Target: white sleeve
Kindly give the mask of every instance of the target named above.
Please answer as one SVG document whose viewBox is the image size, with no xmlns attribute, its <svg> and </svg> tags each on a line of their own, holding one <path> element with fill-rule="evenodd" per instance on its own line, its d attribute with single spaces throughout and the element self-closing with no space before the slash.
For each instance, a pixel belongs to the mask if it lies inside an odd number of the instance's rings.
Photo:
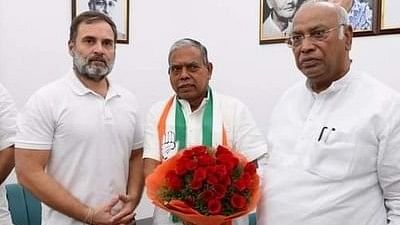
<svg viewBox="0 0 400 225">
<path fill-rule="evenodd" d="M 240 102 L 239 102 L 237 107 L 237 111 L 235 112 L 234 125 L 233 148 L 241 151 L 249 160 L 253 160 L 261 157 L 267 154 L 267 146 L 265 138 L 257 126 L 255 121 L 251 113 L 247 107 Z"/>
<path fill-rule="evenodd" d="M 16 116 L 17 112 L 14 101 L 13 100 L 7 90 L 1 85 L 0 86 L 0 150 L 2 150 L 13 145 L 14 143 L 15 136 L 16 130 Z"/>
<path fill-rule="evenodd" d="M 134 133 L 132 150 L 139 149 L 143 147 L 144 138 L 144 134 L 143 119 L 142 112 L 140 112 L 137 99 L 135 98 L 134 100 L 135 104 L 134 104 L 137 111 L 136 116 L 136 120 L 135 129 Z"/>
<path fill-rule="evenodd" d="M 161 157 L 160 150 L 158 135 L 158 128 L 157 128 L 159 117 L 160 112 L 163 106 L 163 102 L 159 102 L 152 106 L 148 113 L 146 120 L 145 128 L 144 143 L 144 147 L 143 158 L 150 158 L 156 160 L 161 161 Z"/>
<path fill-rule="evenodd" d="M 387 123 L 386 123 L 386 129 L 380 137 L 378 164 L 378 175 L 379 183 L 381 187 L 387 211 L 387 220 L 390 221 L 388 225 L 395 225 L 400 224 L 400 113 L 400 102 L 397 106 L 386 110 L 392 112 Z"/>
<path fill-rule="evenodd" d="M 20 113 L 17 120 L 17 135 L 15 145 L 18 148 L 41 150 L 49 150 L 52 148 L 52 144 L 56 122 L 52 111 L 51 102 L 46 98 L 37 93 L 30 98 Z"/>
</svg>

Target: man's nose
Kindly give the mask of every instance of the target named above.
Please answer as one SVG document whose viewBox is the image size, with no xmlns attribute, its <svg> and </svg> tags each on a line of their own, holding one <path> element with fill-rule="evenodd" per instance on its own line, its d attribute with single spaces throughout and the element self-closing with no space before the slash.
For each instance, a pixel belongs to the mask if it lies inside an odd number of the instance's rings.
<svg viewBox="0 0 400 225">
<path fill-rule="evenodd" d="M 93 51 L 98 54 L 104 54 L 104 47 L 101 42 L 97 42 L 93 47 L 94 48 Z"/>
<path fill-rule="evenodd" d="M 304 39 L 303 38 L 301 45 L 300 43 L 301 52 L 308 52 L 315 48 L 315 46 L 313 42 L 309 36 L 305 36 Z"/>
<path fill-rule="evenodd" d="M 180 78 L 181 79 L 188 79 L 186 78 L 190 77 L 189 71 L 188 70 L 186 66 L 183 66 L 181 71 Z"/>
</svg>

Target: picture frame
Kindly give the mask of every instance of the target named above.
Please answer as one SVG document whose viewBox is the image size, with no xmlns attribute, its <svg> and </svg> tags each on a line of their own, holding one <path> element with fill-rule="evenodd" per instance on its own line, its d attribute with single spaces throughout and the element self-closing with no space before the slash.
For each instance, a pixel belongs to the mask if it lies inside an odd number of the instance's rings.
<svg viewBox="0 0 400 225">
<path fill-rule="evenodd" d="M 353 37 L 365 36 L 376 35 L 378 32 L 378 17 L 380 1 L 378 0 L 353 0 L 352 6 L 345 8 L 348 11 L 349 21 L 353 28 Z"/>
<path fill-rule="evenodd" d="M 398 9 L 400 9 L 400 1 L 398 0 L 380 0 L 379 15 L 379 33 L 382 34 L 389 34 L 400 33 L 400 14 L 398 13 Z"/>
<path fill-rule="evenodd" d="M 278 25 L 278 22 L 275 22 L 273 18 L 273 14 L 275 14 L 274 10 L 270 7 L 268 3 L 270 0 L 260 0 L 260 8 L 259 31 L 259 43 L 261 44 L 284 43 L 287 38 L 288 28 L 290 27 L 288 23 L 283 22 Z M 292 1 L 290 4 L 288 0 L 288 6 L 285 12 L 281 12 L 284 13 L 286 18 L 292 18 L 297 10 L 303 2 L 303 0 L 297 0 L 299 1 Z M 285 0 L 272 0 L 274 1 L 287 1 Z M 293 2 L 297 2 L 294 5 Z"/>
<path fill-rule="evenodd" d="M 72 0 L 71 8 L 72 6 L 72 19 L 82 12 L 92 10 L 98 11 L 110 16 L 110 17 L 116 25 L 117 29 L 117 43 L 129 44 L 129 20 L 130 22 L 129 14 L 130 8 L 129 4 L 129 0 Z"/>
<path fill-rule="evenodd" d="M 295 0 L 291 1 L 283 0 L 260 0 L 259 38 L 259 44 L 283 43 L 285 42 L 290 31 L 290 21 L 298 9 L 307 0 Z M 350 1 L 344 1 L 353 4 L 347 6 L 343 5 L 344 8 L 349 11 L 349 17 L 350 23 L 353 27 L 353 34 L 355 37 L 362 36 L 375 35 L 379 32 L 378 25 L 378 17 L 380 2 L 380 0 L 353 0 L 354 4 Z M 279 30 L 277 24 L 282 24 L 282 21 L 274 22 L 273 14 L 280 14 L 281 19 L 283 14 L 289 22 L 283 29 Z M 287 11 L 279 12 L 268 6 L 268 2 L 278 4 L 288 4 L 283 8 Z M 393 1 L 400 1 L 398 0 L 390 0 Z M 291 9 L 290 12 L 286 9 Z M 381 0 L 386 1 L 388 0 Z"/>
</svg>

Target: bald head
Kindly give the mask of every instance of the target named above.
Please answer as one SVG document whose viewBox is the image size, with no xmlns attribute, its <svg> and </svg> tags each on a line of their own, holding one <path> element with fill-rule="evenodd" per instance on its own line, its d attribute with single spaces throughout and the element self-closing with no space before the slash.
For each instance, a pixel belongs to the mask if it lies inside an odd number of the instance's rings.
<svg viewBox="0 0 400 225">
<path fill-rule="evenodd" d="M 293 20 L 293 25 L 290 39 L 297 66 L 309 80 L 313 90 L 317 92 L 324 90 L 334 81 L 339 79 L 346 74 L 350 66 L 349 50 L 351 49 L 352 37 L 352 28 L 348 24 L 347 13 L 345 9 L 338 5 L 330 2 L 322 1 L 310 1 L 303 4 L 296 13 Z"/>
<path fill-rule="evenodd" d="M 314 0 L 315 1 L 309 1 L 304 3 L 298 10 L 295 15 L 293 19 L 293 26 L 295 25 L 296 19 L 298 16 L 302 17 L 302 14 L 307 14 L 316 12 L 320 12 L 329 14 L 329 16 L 332 16 L 337 19 L 338 26 L 339 24 L 348 25 L 349 23 L 347 11 L 340 5 L 333 2 L 330 2 Z"/>
<path fill-rule="evenodd" d="M 353 4 L 353 0 L 327 0 L 330 2 L 337 4 L 341 6 L 345 9 L 346 9 L 347 12 L 349 12 Z"/>
</svg>

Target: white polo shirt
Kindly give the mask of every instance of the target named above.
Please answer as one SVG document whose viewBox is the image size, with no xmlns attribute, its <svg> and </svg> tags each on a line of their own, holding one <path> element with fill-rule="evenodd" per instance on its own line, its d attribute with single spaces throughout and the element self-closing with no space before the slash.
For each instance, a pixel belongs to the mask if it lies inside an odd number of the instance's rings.
<svg viewBox="0 0 400 225">
<path fill-rule="evenodd" d="M 267 148 L 264 136 L 257 127 L 255 122 L 250 112 L 246 106 L 238 100 L 234 98 L 213 92 L 214 110 L 219 110 L 227 136 L 228 145 L 234 149 L 238 150 L 251 161 L 267 154 Z M 166 101 L 156 103 L 152 106 L 147 116 L 145 131 L 144 153 L 143 158 L 150 158 L 160 161 L 162 157 L 160 151 L 157 127 L 158 122 L 165 105 Z M 188 102 L 184 100 L 179 100 L 182 105 L 182 110 L 186 120 L 187 138 L 187 146 L 202 145 L 202 120 L 205 107 L 208 98 L 205 98 L 198 109 L 192 112 Z M 174 225 L 178 225 L 183 223 L 172 223 L 167 212 L 156 207 L 154 215 L 154 224 L 161 225 L 165 225 L 169 224 Z M 246 216 L 233 222 L 236 224 L 248 224 Z M 215 146 L 222 143 L 214 139 Z M 174 115 L 174 109 L 170 113 Z M 213 120 L 219 120 L 214 116 Z M 167 126 L 166 132 L 169 131 Z M 173 104 L 172 108 L 176 107 Z"/>
<path fill-rule="evenodd" d="M 29 99 L 18 120 L 18 132 L 16 142 L 16 147 L 20 148 L 38 150 L 50 150 L 51 152 L 46 171 L 59 182 L 71 193 L 81 201 L 93 207 L 110 199 L 113 195 L 126 192 L 129 168 L 129 161 L 132 150 L 141 148 L 143 143 L 143 133 L 142 122 L 138 113 L 138 102 L 134 95 L 119 86 L 110 83 L 108 92 L 105 98 L 86 88 L 71 71 L 66 77 L 42 88 Z M 42 225 L 81 225 L 82 223 L 67 217 L 44 205 Z"/>
<path fill-rule="evenodd" d="M 13 145 L 16 131 L 16 119 L 17 111 L 13 100 L 6 89 L 0 84 L 0 151 L 5 149 Z M 6 192 L 4 184 L 0 184 L 0 225 L 12 225 L 10 214 L 8 210 L 8 206 L 6 198 Z"/>
<path fill-rule="evenodd" d="M 260 202 L 257 214 L 258 224 L 283 225 L 385 225 L 387 220 L 391 221 L 390 225 L 400 225 L 400 99 L 399 94 L 370 77 L 360 73 L 350 71 L 346 76 L 335 82 L 326 90 L 318 94 L 314 93 L 301 82 L 288 90 L 276 107 L 272 115 L 267 141 L 270 152 L 270 161 L 266 168 L 266 176 L 264 188 L 264 198 Z"/>
</svg>

